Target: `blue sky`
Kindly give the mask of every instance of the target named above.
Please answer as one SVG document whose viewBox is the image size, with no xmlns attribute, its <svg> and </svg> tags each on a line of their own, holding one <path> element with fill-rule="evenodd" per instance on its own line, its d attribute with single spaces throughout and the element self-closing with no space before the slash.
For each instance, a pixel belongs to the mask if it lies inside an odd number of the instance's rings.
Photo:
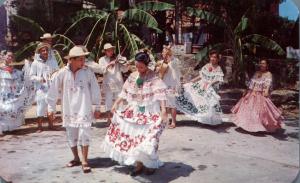
<svg viewBox="0 0 300 183">
<path fill-rule="evenodd" d="M 279 12 L 280 16 L 285 17 L 286 17 L 290 20 L 296 20 L 299 15 L 299 11 L 296 5 L 293 1 L 294 0 L 286 0 L 286 1 L 280 4 L 279 8 Z"/>
</svg>

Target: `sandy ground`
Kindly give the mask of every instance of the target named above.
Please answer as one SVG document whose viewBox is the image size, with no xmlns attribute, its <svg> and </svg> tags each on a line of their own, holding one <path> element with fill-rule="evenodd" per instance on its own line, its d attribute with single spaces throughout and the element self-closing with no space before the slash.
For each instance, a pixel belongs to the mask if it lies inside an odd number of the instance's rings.
<svg viewBox="0 0 300 183">
<path fill-rule="evenodd" d="M 0 138 L 0 175 L 4 180 L 16 183 L 66 183 L 70 182 L 98 183 L 102 182 L 111 183 L 126 183 L 143 182 L 165 183 L 169 182 L 180 183 L 220 183 L 288 183 L 293 181 L 299 169 L 299 162 L 298 119 L 290 116 L 285 119 L 285 129 L 274 134 L 252 134 L 239 129 L 231 123 L 229 114 L 223 116 L 229 121 L 217 127 L 209 127 L 187 119 L 182 115 L 178 115 L 178 127 L 174 129 L 165 129 L 160 141 L 159 155 L 164 164 L 154 175 L 150 176 L 143 175 L 133 178 L 128 175 L 129 167 L 120 166 L 106 157 L 101 148 L 101 144 L 107 129 L 106 119 L 99 120 L 92 128 L 92 140 L 89 157 L 89 163 L 93 167 L 92 173 L 83 174 L 80 167 L 66 168 L 65 165 L 72 157 L 66 141 L 65 131 L 62 127 L 55 131 L 46 130 L 41 133 L 35 133 L 37 127 L 34 123 L 34 107 L 26 115 L 27 119 L 26 124 L 16 131 Z M 58 128 L 62 123 L 57 123 Z"/>
</svg>

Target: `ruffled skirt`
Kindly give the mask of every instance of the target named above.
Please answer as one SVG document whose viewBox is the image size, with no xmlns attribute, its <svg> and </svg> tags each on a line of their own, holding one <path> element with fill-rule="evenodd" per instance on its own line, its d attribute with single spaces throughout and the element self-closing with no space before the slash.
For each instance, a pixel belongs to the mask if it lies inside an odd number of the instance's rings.
<svg viewBox="0 0 300 183">
<path fill-rule="evenodd" d="M 206 89 L 202 86 L 201 81 L 196 83 L 188 83 L 183 86 L 180 93 L 176 98 L 176 108 L 182 112 L 188 117 L 201 123 L 206 124 L 213 125 L 217 125 L 222 123 L 222 119 L 221 117 L 222 113 L 219 101 L 220 97 L 215 91 L 213 87 L 209 87 Z"/>
<path fill-rule="evenodd" d="M 106 154 L 108 156 L 112 159 L 119 162 L 122 165 L 134 165 L 138 161 L 142 162 L 145 167 L 152 168 L 158 168 L 164 164 L 159 160 L 157 152 L 159 144 L 159 139 L 165 126 L 160 117 L 160 113 L 156 112 L 152 113 L 150 111 L 146 110 L 142 112 L 137 112 L 139 111 L 134 109 L 130 108 L 120 111 L 118 111 L 113 115 L 112 122 L 108 130 L 103 143 L 103 147 Z"/>
<path fill-rule="evenodd" d="M 247 131 L 252 132 L 264 131 L 273 132 L 282 127 L 281 120 L 283 119 L 281 111 L 274 105 L 270 99 L 265 97 L 259 92 L 250 92 L 246 96 L 242 97 L 238 103 L 231 110 L 234 115 L 233 119 L 233 123 Z"/>
<path fill-rule="evenodd" d="M 28 82 L 22 89 L 19 93 L 7 93 L 7 92 L 3 90 L 0 94 L 0 134 L 5 131 L 11 131 L 16 129 L 24 123 L 24 116 L 26 109 L 28 109 L 32 104 L 34 102 L 35 92 L 33 84 Z M 9 97 L 6 96 L 9 94 Z"/>
</svg>

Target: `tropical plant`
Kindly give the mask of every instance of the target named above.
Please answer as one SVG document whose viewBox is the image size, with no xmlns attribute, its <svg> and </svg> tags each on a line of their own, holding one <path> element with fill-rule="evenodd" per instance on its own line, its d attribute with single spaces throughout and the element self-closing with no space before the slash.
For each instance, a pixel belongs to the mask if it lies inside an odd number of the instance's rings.
<svg viewBox="0 0 300 183">
<path fill-rule="evenodd" d="M 255 54 L 256 48 L 260 47 L 269 50 L 273 51 L 279 55 L 284 55 L 285 51 L 281 47 L 280 45 L 273 40 L 265 36 L 258 34 L 246 34 L 249 26 L 249 18 L 246 17 L 247 12 L 241 18 L 240 22 L 233 28 L 225 19 L 207 11 L 191 8 L 187 8 L 187 11 L 190 16 L 195 16 L 201 19 L 205 19 L 208 23 L 216 25 L 223 29 L 227 37 L 228 41 L 211 44 L 207 46 L 200 50 L 201 51 L 195 55 L 196 59 L 202 61 L 208 57 L 208 53 L 210 49 L 215 49 L 220 51 L 227 50 L 231 51 L 234 60 L 233 67 L 233 84 L 239 85 L 244 84 L 247 64 L 248 64 L 245 59 L 247 51 Z"/>
<path fill-rule="evenodd" d="M 102 47 L 105 42 L 111 42 L 116 46 L 116 50 L 117 54 L 123 54 L 125 50 L 130 58 L 141 48 L 146 46 L 140 37 L 141 33 L 141 27 L 144 26 L 147 28 L 152 29 L 159 33 L 163 32 L 158 28 L 158 24 L 155 18 L 151 14 L 151 12 L 158 11 L 162 11 L 175 8 L 172 4 L 161 2 L 153 1 L 149 1 L 138 3 L 134 5 L 128 9 L 124 10 L 120 10 L 119 5 L 119 1 L 114 1 L 114 0 L 110 2 L 110 6 L 106 9 L 96 9 L 84 10 L 78 11 L 72 19 L 73 23 L 64 33 L 65 36 L 70 34 L 80 26 L 84 21 L 88 21 L 92 25 L 88 34 L 85 39 L 84 44 L 92 53 L 93 59 L 95 60 L 99 58 L 101 53 Z"/>
<path fill-rule="evenodd" d="M 38 35 L 42 35 L 46 32 L 44 28 L 32 19 L 26 17 L 15 15 L 13 15 L 12 18 L 13 21 L 20 24 L 26 24 L 26 25 L 31 27 L 31 31 Z M 55 49 L 64 51 L 68 50 L 75 45 L 72 40 L 65 36 L 66 35 L 59 34 L 54 32 L 53 34 L 55 38 L 56 42 L 51 46 Z M 36 48 L 39 43 L 39 41 L 33 41 L 26 44 L 15 53 L 16 57 L 16 60 L 22 60 L 26 58 L 31 56 L 34 52 Z M 54 53 L 59 66 L 61 67 L 65 64 L 63 64 L 63 60 L 58 52 L 55 50 Z"/>
</svg>

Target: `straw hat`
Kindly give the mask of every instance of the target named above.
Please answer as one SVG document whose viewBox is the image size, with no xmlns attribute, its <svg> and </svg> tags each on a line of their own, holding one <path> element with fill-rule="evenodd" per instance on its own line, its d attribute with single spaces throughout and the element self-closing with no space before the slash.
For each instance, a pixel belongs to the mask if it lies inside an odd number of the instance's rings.
<svg viewBox="0 0 300 183">
<path fill-rule="evenodd" d="M 49 48 L 48 49 L 48 51 L 51 47 L 52 46 L 47 43 L 44 43 L 42 42 L 38 44 L 36 49 L 35 52 L 38 53 L 40 49 L 44 48 L 45 47 Z"/>
<path fill-rule="evenodd" d="M 42 39 L 51 39 L 55 37 L 53 36 L 49 33 L 45 33 L 45 35 L 44 33 L 42 37 L 39 38 Z"/>
<path fill-rule="evenodd" d="M 115 46 L 112 46 L 111 43 L 106 43 L 105 45 L 104 43 L 103 51 L 104 51 L 108 49 L 115 48 Z"/>
<path fill-rule="evenodd" d="M 68 59 L 76 57 L 85 56 L 89 55 L 90 52 L 86 52 L 83 48 L 82 46 L 75 46 L 71 49 L 70 50 L 68 55 L 63 58 Z"/>
</svg>

